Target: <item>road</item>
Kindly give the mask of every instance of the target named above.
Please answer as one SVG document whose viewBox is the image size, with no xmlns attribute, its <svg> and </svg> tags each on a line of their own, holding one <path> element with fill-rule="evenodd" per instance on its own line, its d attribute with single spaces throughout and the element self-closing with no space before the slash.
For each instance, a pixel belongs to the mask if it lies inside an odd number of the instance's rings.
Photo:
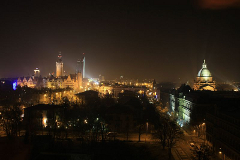
<svg viewBox="0 0 240 160">
<path fill-rule="evenodd" d="M 191 150 L 190 143 L 194 143 L 195 146 L 199 146 L 204 143 L 204 140 L 194 135 L 190 135 L 186 132 L 184 130 L 184 137 L 178 141 L 177 142 L 174 148 L 173 149 L 173 153 L 174 151 L 177 155 L 179 160 L 187 160 L 196 159 L 193 156 L 193 151 Z"/>
</svg>

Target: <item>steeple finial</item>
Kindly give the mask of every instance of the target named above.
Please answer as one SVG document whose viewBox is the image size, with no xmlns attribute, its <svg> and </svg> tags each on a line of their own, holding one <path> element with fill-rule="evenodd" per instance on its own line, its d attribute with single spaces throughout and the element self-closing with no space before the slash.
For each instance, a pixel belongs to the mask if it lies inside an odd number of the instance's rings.
<svg viewBox="0 0 240 160">
<path fill-rule="evenodd" d="M 202 68 L 207 68 L 207 66 L 205 60 L 205 58 L 202 66 Z"/>
</svg>

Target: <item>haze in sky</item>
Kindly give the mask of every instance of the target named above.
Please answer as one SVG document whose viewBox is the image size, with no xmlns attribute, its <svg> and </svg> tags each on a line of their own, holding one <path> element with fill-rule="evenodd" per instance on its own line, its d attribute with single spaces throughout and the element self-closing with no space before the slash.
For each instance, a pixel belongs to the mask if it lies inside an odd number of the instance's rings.
<svg viewBox="0 0 240 160">
<path fill-rule="evenodd" d="M 114 79 L 120 76 L 142 79 L 149 78 L 154 78 L 158 81 L 178 81 L 180 77 L 182 82 L 191 81 L 195 78 L 202 65 L 204 58 L 215 80 L 222 81 L 233 80 L 240 81 L 239 67 L 240 69 L 240 34 L 239 30 L 240 26 L 239 19 L 240 19 L 239 0 L 233 0 L 228 1 L 222 0 L 218 1 L 214 0 L 203 0 L 201 1 L 180 1 L 173 1 L 161 3 L 157 1 L 129 1 L 107 2 L 99 1 L 72 3 L 68 2 L 62 3 L 58 1 L 54 2 L 48 2 L 10 3 L 10 2 L 3 4 L 0 11 L 1 15 L 0 35 L 0 78 L 7 77 L 14 77 L 32 75 L 35 68 L 38 67 L 41 71 L 41 76 L 46 76 L 50 73 L 55 72 L 55 67 L 58 54 L 61 51 L 63 57 L 64 69 L 67 73 L 75 73 L 76 62 L 85 52 L 86 60 L 86 75 L 89 77 L 98 77 L 99 74 L 104 75 L 106 79 Z"/>
</svg>

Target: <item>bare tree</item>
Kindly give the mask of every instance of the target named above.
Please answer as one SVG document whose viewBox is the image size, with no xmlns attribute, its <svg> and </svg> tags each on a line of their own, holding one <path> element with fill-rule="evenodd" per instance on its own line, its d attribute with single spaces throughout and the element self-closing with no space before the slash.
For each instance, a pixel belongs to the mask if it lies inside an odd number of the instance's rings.
<svg viewBox="0 0 240 160">
<path fill-rule="evenodd" d="M 183 134 L 183 133 L 178 125 L 173 121 L 169 120 L 168 124 L 167 133 L 167 144 L 169 152 L 168 151 L 169 155 L 169 159 L 171 159 L 171 151 L 172 147 L 176 144 L 176 142 Z"/>
<path fill-rule="evenodd" d="M 2 118 L 3 128 L 6 133 L 7 137 L 10 138 L 17 136 L 17 132 L 19 131 L 21 122 L 21 118 L 22 110 L 21 110 L 19 105 L 15 105 L 11 106 L 5 106 L 3 107 Z"/>
<path fill-rule="evenodd" d="M 161 144 L 163 148 L 163 150 L 165 149 L 167 142 L 167 134 L 168 128 L 167 130 L 168 125 L 166 121 L 159 121 L 159 122 L 156 129 L 155 138 L 159 139 Z"/>
<path fill-rule="evenodd" d="M 156 129 L 155 138 L 159 139 L 161 144 L 164 150 L 166 146 L 167 148 L 168 146 L 169 159 L 171 159 L 171 150 L 172 148 L 175 144 L 177 140 L 178 139 L 182 136 L 182 132 L 180 128 L 175 122 L 175 121 L 169 118 L 166 114 L 162 113 L 160 113 L 160 117 L 156 126 L 155 125 Z"/>
<path fill-rule="evenodd" d="M 198 160 L 209 160 L 213 154 L 213 153 L 210 148 L 210 147 L 206 145 L 202 145 L 199 147 L 196 146 L 193 151 L 193 156 L 194 154 L 197 159 L 198 157 Z"/>
</svg>

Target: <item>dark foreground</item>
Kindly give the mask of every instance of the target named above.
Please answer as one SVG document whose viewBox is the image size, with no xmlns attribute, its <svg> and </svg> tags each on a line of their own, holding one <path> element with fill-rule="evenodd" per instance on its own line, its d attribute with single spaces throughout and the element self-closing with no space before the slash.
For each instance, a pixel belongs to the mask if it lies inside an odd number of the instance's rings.
<svg viewBox="0 0 240 160">
<path fill-rule="evenodd" d="M 67 140 L 57 140 L 53 141 L 50 137 L 45 136 L 45 137 L 40 136 L 33 138 L 31 144 L 24 143 L 24 138 L 18 138 L 13 140 L 9 140 L 5 138 L 0 138 L 0 148 L 1 152 L 0 154 L 1 160 L 38 160 L 55 160 L 53 159 L 62 160 L 91 160 L 101 160 L 99 159 L 112 160 L 146 160 L 144 159 L 153 160 L 163 160 L 168 159 L 168 155 L 166 150 L 162 150 L 161 146 L 157 143 L 133 142 L 116 141 L 102 142 L 87 142 Z"/>
</svg>

